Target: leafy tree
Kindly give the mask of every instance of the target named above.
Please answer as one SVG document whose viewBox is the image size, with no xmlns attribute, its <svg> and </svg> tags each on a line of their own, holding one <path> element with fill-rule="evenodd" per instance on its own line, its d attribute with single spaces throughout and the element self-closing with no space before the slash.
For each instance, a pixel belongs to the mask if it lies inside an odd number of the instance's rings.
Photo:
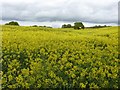
<svg viewBox="0 0 120 90">
<path fill-rule="evenodd" d="M 68 25 L 65 24 L 61 26 L 63 27 L 61 28 L 72 28 L 71 24 L 66 24 Z"/>
<path fill-rule="evenodd" d="M 61 28 L 67 28 L 67 25 L 65 24 L 61 26 L 63 27 Z"/>
<path fill-rule="evenodd" d="M 71 24 L 69 24 L 68 23 L 67 28 L 71 28 Z"/>
<path fill-rule="evenodd" d="M 74 25 L 74 29 L 80 29 L 80 28 L 84 29 L 84 26 L 82 22 L 75 22 Z"/>
<path fill-rule="evenodd" d="M 12 21 L 11 22 L 4 24 L 7 25 L 14 25 L 19 26 L 18 22 Z"/>
</svg>

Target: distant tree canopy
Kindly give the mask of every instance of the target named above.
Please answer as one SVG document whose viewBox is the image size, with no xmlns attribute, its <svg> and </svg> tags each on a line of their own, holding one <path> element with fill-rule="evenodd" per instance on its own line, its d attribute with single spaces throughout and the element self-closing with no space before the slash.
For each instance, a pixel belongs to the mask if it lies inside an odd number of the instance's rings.
<svg viewBox="0 0 120 90">
<path fill-rule="evenodd" d="M 31 27 L 40 27 L 47 28 L 51 28 L 53 27 L 47 26 L 40 26 L 34 25 Z"/>
<path fill-rule="evenodd" d="M 38 26 L 40 27 L 49 28 L 53 28 L 51 26 L 47 26 L 43 25 L 45 26 Z"/>
<path fill-rule="evenodd" d="M 71 24 L 66 24 L 68 25 L 65 24 L 61 26 L 63 27 L 61 28 L 72 28 Z"/>
<path fill-rule="evenodd" d="M 67 28 L 67 25 L 65 24 L 61 26 L 63 27 L 61 28 Z"/>
<path fill-rule="evenodd" d="M 109 27 L 111 26 L 103 25 L 104 26 L 98 25 L 94 25 L 96 26 L 88 27 L 89 28 L 100 28 Z"/>
<path fill-rule="evenodd" d="M 68 24 L 67 27 L 70 28 L 71 28 L 71 24 Z"/>
<path fill-rule="evenodd" d="M 32 27 L 39 27 L 37 25 L 33 25 Z"/>
<path fill-rule="evenodd" d="M 14 25 L 19 26 L 18 22 L 11 21 L 11 22 L 4 24 L 7 25 Z"/>
<path fill-rule="evenodd" d="M 82 29 L 80 28 L 84 29 L 84 26 L 82 22 L 75 22 L 74 25 L 74 29 Z"/>
<path fill-rule="evenodd" d="M 82 29 L 80 28 L 84 29 L 84 26 L 82 22 L 75 22 L 73 27 L 71 24 L 66 24 L 62 25 L 62 28 L 71 28 L 78 29 Z"/>
</svg>

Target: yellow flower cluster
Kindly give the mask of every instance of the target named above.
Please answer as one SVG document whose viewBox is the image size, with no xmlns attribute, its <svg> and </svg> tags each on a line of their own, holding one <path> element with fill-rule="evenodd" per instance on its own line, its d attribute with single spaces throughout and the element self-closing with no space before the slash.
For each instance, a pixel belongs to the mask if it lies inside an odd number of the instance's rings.
<svg viewBox="0 0 120 90">
<path fill-rule="evenodd" d="M 95 88 L 118 88 L 118 34 L 117 27 L 107 27 L 105 30 L 104 28 L 98 29 L 86 29 L 82 30 L 66 29 L 42 28 L 44 27 L 28 27 L 22 26 L 18 27 L 14 26 L 3 26 L 2 45 L 2 60 L 1 58 L 2 66 L 2 71 L 0 74 L 2 74 L 2 88 L 8 89 L 9 88 L 24 88 L 22 89 L 29 88 L 83 88 L 88 88 L 86 87 Z"/>
</svg>

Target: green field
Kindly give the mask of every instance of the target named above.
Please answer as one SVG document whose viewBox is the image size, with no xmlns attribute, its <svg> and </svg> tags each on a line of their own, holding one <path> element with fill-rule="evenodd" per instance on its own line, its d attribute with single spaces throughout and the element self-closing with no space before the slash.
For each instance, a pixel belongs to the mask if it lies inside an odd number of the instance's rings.
<svg viewBox="0 0 120 90">
<path fill-rule="evenodd" d="M 118 27 L 110 27 L 95 29 L 85 29 L 77 30 L 66 28 L 67 29 L 53 28 L 32 27 L 28 26 L 8 26 L 3 25 L 2 28 L 2 88 L 84 88 L 88 87 L 93 88 L 118 88 L 118 32 Z"/>
</svg>

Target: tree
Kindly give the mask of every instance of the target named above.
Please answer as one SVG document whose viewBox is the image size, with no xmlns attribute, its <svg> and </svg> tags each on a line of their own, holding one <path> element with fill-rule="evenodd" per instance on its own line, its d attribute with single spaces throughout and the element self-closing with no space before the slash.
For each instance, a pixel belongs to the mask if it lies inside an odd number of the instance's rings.
<svg viewBox="0 0 120 90">
<path fill-rule="evenodd" d="M 4 24 L 7 25 L 14 25 L 19 26 L 18 22 L 11 21 L 11 22 Z"/>
<path fill-rule="evenodd" d="M 71 28 L 72 27 L 71 24 L 66 24 L 68 25 L 65 24 L 61 26 L 63 27 L 61 28 Z"/>
<path fill-rule="evenodd" d="M 71 24 L 69 24 L 68 23 L 67 28 L 71 28 Z"/>
<path fill-rule="evenodd" d="M 74 25 L 74 29 L 80 29 L 80 28 L 84 29 L 84 26 L 82 22 L 75 22 Z"/>
<path fill-rule="evenodd" d="M 67 28 L 67 25 L 65 24 L 61 26 L 63 27 L 61 28 Z"/>
</svg>

